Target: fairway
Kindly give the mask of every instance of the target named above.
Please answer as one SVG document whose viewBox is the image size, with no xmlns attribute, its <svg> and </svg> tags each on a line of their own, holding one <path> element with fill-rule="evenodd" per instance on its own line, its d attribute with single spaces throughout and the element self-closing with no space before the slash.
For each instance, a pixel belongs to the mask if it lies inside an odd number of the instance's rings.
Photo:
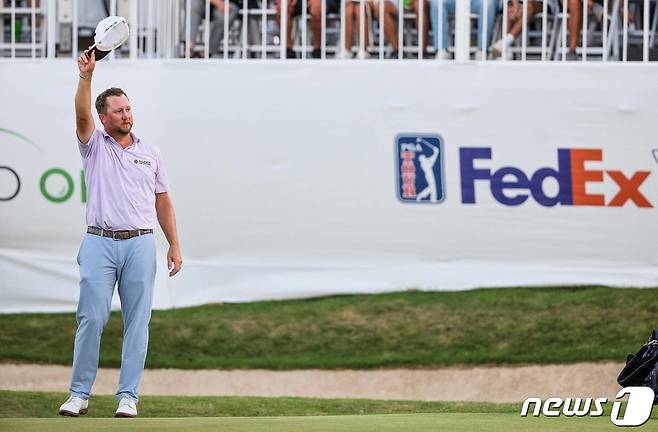
<svg viewBox="0 0 658 432">
<path fill-rule="evenodd" d="M 499 413 L 491 414 L 456 413 L 452 414 L 423 414 L 303 417 L 231 418 L 172 418 L 110 419 L 88 418 L 26 419 L 0 419 L 0 431 L 59 432 L 70 432 L 75 424 L 75 430 L 91 430 L 99 432 L 129 431 L 142 432 L 179 431 L 266 432 L 332 432 L 339 431 L 362 432 L 370 431 L 385 432 L 402 431 L 425 432 L 442 430 L 454 432 L 489 431 L 511 432 L 520 431 L 607 431 L 618 430 L 606 416 L 598 418 L 522 418 L 517 414 Z M 653 423 L 648 423 L 639 430 L 658 430 Z"/>
</svg>

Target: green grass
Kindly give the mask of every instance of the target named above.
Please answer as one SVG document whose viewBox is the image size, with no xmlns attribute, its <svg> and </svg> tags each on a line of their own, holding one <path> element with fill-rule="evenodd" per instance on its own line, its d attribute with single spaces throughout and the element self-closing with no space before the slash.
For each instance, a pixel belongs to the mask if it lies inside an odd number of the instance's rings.
<svg viewBox="0 0 658 432">
<path fill-rule="evenodd" d="M 518 404 L 505 404 L 461 402 L 392 401 L 359 399 L 329 399 L 282 397 L 276 398 L 259 397 L 178 396 L 144 396 L 138 406 L 140 417 L 248 417 L 354 415 L 427 413 L 512 413 L 520 411 Z M 58 417 L 56 409 L 68 398 L 68 393 L 7 391 L 0 390 L 0 418 L 15 417 L 37 418 Z M 110 395 L 94 395 L 90 400 L 89 417 L 112 417 L 116 408 L 116 399 Z"/>
<path fill-rule="evenodd" d="M 472 414 L 428 414 L 302 417 L 236 418 L 169 418 L 106 419 L 0 419 L 0 431 L 13 432 L 70 432 L 74 430 L 86 430 L 98 432 L 122 431 L 139 432 L 171 432 L 175 431 L 196 432 L 325 432 L 347 431 L 352 432 L 432 432 L 440 431 L 459 432 L 485 431 L 490 432 L 519 432 L 523 431 L 548 432 L 560 431 L 567 432 L 620 431 L 606 417 L 592 418 L 522 418 L 515 414 Z M 637 429 L 644 431 L 656 430 L 654 423 L 649 423 Z"/>
<path fill-rule="evenodd" d="M 268 398 L 248 397 L 186 397 L 146 396 L 139 403 L 139 419 L 112 419 L 116 404 L 113 396 L 94 396 L 90 401 L 90 410 L 87 416 L 79 418 L 61 418 L 55 411 L 68 395 L 61 393 L 0 391 L 0 431 L 26 431 L 69 432 L 73 430 L 112 431 L 171 431 L 310 432 L 339 431 L 362 432 L 370 431 L 379 432 L 408 431 L 419 432 L 443 430 L 450 431 L 491 431 L 510 432 L 531 430 L 536 431 L 586 431 L 615 430 L 609 419 L 609 405 L 601 418 L 552 418 L 541 417 L 520 418 L 518 404 L 364 400 L 344 399 Z M 654 430 L 658 412 L 651 419 L 641 430 Z"/>
<path fill-rule="evenodd" d="M 408 292 L 376 295 L 342 296 L 303 300 L 214 305 L 154 312 L 151 323 L 149 354 L 146 365 L 150 368 L 264 368 L 268 369 L 410 367 L 462 364 L 560 363 L 607 360 L 623 361 L 627 353 L 636 351 L 656 325 L 658 313 L 658 289 L 615 289 L 600 287 L 581 288 L 518 288 L 490 289 L 460 292 Z M 71 365 L 76 324 L 74 313 L 61 314 L 26 314 L 0 315 L 0 361 Z M 116 367 L 120 365 L 122 323 L 120 313 L 113 313 L 103 337 L 100 366 Z"/>
<path fill-rule="evenodd" d="M 520 418 L 520 404 L 364 400 L 358 399 L 269 398 L 255 397 L 190 397 L 148 396 L 143 398 L 138 406 L 140 418 L 136 419 L 112 419 L 116 404 L 113 396 L 93 396 L 90 400 L 89 415 L 78 418 L 62 418 L 55 412 L 68 395 L 59 393 L 0 391 L 0 431 L 26 431 L 69 432 L 73 430 L 112 431 L 168 431 L 313 432 L 336 431 L 367 432 L 409 431 L 418 432 L 443 430 L 451 432 L 472 431 L 585 431 L 617 430 L 609 421 L 610 405 L 605 405 L 605 414 L 598 418 L 536 417 Z M 652 418 L 641 430 L 658 430 L 658 410 L 654 410 Z"/>
</svg>

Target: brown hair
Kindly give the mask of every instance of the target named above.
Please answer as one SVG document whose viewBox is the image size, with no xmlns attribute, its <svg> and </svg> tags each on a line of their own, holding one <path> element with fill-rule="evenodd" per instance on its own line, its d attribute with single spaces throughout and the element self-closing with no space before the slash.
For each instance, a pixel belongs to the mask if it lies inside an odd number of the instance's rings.
<svg viewBox="0 0 658 432">
<path fill-rule="evenodd" d="M 106 101 L 107 97 L 112 96 L 121 96 L 123 95 L 127 97 L 126 93 L 120 88 L 112 87 L 100 93 L 96 99 L 95 105 L 96 109 L 99 114 L 107 114 L 107 105 Z"/>
</svg>

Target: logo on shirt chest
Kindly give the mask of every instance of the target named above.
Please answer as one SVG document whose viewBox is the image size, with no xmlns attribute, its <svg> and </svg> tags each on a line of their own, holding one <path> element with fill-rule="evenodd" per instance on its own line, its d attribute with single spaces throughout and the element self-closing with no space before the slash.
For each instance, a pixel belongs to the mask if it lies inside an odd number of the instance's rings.
<svg viewBox="0 0 658 432">
<path fill-rule="evenodd" d="M 151 166 L 151 161 L 142 160 L 138 159 L 134 159 L 134 163 L 137 164 L 142 165 L 146 165 Z"/>
</svg>

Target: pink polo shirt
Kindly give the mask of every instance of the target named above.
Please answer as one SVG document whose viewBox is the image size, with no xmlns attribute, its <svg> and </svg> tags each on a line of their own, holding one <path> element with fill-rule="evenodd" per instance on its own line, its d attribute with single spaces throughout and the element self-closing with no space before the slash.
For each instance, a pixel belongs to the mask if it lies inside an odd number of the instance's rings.
<svg viewBox="0 0 658 432">
<path fill-rule="evenodd" d="M 155 209 L 155 193 L 169 192 L 169 184 L 160 152 L 157 148 L 142 141 L 131 133 L 133 144 L 124 149 L 108 134 L 103 130 L 96 129 L 86 145 L 77 140 L 84 168 L 87 191 L 86 222 L 88 226 L 94 226 L 110 230 L 154 229 L 158 220 Z"/>
</svg>

